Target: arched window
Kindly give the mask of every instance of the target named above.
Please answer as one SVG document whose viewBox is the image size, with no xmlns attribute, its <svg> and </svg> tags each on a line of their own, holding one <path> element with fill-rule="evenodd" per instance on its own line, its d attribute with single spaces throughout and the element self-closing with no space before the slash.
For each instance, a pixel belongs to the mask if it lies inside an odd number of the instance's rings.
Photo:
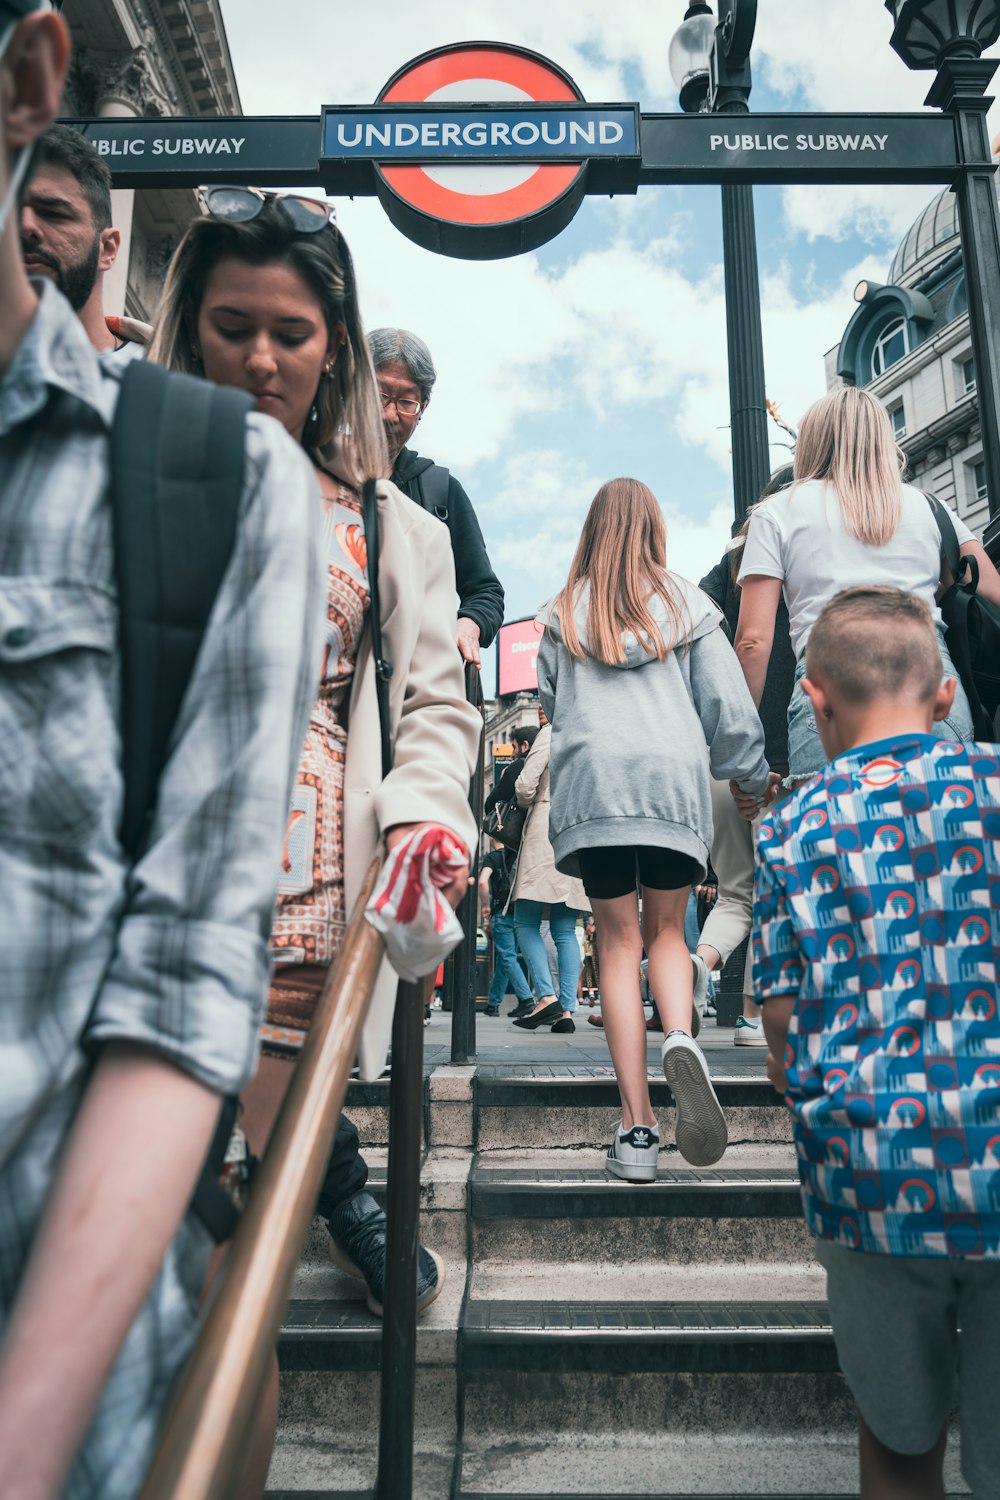
<svg viewBox="0 0 1000 1500">
<path fill-rule="evenodd" d="M 904 319 L 897 319 L 887 324 L 880 333 L 873 348 L 871 362 L 872 378 L 877 379 L 909 352 L 909 340 L 907 324 Z"/>
</svg>

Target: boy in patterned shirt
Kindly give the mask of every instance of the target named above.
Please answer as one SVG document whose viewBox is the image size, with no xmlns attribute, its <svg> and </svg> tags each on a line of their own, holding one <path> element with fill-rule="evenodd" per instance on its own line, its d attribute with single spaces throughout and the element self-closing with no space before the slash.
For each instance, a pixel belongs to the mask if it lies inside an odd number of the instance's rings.
<svg viewBox="0 0 1000 1500">
<path fill-rule="evenodd" d="M 950 710 L 955 681 L 942 682 L 935 628 L 927 605 L 902 591 L 881 587 L 848 589 L 826 606 L 809 637 L 805 682 L 830 764 L 766 816 L 759 833 L 754 916 L 754 982 L 763 1005 L 771 1078 L 790 1104 L 800 1168 L 805 1216 L 827 1275 L 830 1311 L 840 1362 L 859 1410 L 862 1493 L 867 1496 L 943 1497 L 942 1462 L 957 1384 L 964 1474 L 979 1500 L 1000 1498 L 1000 1430 L 995 1407 L 1000 1371 L 1000 1024 L 997 1013 L 997 969 L 1000 952 L 1000 765 L 997 746 L 959 744 L 934 737 L 932 726 Z"/>
</svg>

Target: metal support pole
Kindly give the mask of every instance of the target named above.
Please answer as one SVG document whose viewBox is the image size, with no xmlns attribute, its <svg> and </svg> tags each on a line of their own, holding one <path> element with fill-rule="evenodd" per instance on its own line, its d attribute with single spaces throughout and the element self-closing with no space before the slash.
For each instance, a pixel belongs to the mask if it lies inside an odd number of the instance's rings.
<svg viewBox="0 0 1000 1500">
<path fill-rule="evenodd" d="M 471 853 L 470 872 L 473 880 L 457 912 L 465 937 L 448 961 L 452 964 L 452 1018 L 451 1063 L 462 1066 L 473 1061 L 476 1054 L 476 951 L 479 905 L 478 890 L 479 848 L 478 841 Z M 482 738 L 470 786 L 469 801 L 477 829 L 482 819 L 483 791 Z M 483 698 L 479 670 L 469 663 L 466 668 L 466 697 L 482 714 Z M 449 978 L 446 965 L 446 989 Z"/>
<path fill-rule="evenodd" d="M 417 983 L 399 983 L 392 1030 L 387 1197 L 387 1238 L 384 1295 L 378 1473 L 375 1491 L 376 1500 L 408 1500 L 412 1495 L 416 1361 L 416 1290 L 419 1235 L 419 1188 L 423 1078 L 423 1023 L 425 980 Z"/>
<path fill-rule="evenodd" d="M 768 439 L 756 234 L 752 186 L 745 184 L 724 184 L 721 189 L 726 305 L 734 506 L 736 520 L 741 522 L 768 480 L 771 470 Z"/>
<path fill-rule="evenodd" d="M 996 60 L 953 57 L 942 62 L 926 103 L 954 113 L 962 171 L 956 183 L 961 238 L 990 515 L 1000 515 L 1000 338 L 1000 221 L 996 193 L 996 168 L 992 161 L 985 117 L 993 99 L 984 94 L 998 67 Z"/>
</svg>

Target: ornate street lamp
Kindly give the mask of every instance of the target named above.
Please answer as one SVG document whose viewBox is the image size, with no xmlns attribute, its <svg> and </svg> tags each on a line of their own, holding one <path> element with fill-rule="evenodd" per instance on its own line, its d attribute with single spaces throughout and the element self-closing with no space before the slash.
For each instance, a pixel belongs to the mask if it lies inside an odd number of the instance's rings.
<svg viewBox="0 0 1000 1500">
<path fill-rule="evenodd" d="M 950 114 L 955 124 L 961 167 L 955 185 L 968 301 L 972 350 L 976 365 L 978 406 L 991 519 L 984 541 L 995 553 L 1000 544 L 1000 343 L 995 336 L 1000 323 L 1000 218 L 986 117 L 992 99 L 985 94 L 999 64 L 980 55 L 1000 38 L 1000 0 L 884 0 L 895 22 L 891 44 L 910 69 L 936 69 L 936 78 L 925 102 Z"/>
<path fill-rule="evenodd" d="M 686 113 L 700 113 L 706 105 L 709 87 L 709 62 L 715 34 L 715 18 L 710 5 L 701 0 L 693 0 L 686 11 L 683 22 L 674 35 L 669 46 L 668 60 L 672 77 L 679 92 L 681 108 Z"/>
<path fill-rule="evenodd" d="M 946 58 L 978 58 L 984 50 L 1000 39 L 1000 0 L 885 0 L 885 5 L 896 21 L 890 44 L 910 69 L 937 69 Z"/>
<path fill-rule="evenodd" d="M 734 500 L 736 519 L 741 521 L 768 479 L 770 472 L 756 240 L 752 185 L 727 182 L 721 187 Z M 747 114 L 751 80 L 749 56 L 756 20 L 757 0 L 720 0 L 717 26 L 709 4 L 694 2 L 688 8 L 682 24 L 672 39 L 668 56 L 683 111 Z"/>
</svg>

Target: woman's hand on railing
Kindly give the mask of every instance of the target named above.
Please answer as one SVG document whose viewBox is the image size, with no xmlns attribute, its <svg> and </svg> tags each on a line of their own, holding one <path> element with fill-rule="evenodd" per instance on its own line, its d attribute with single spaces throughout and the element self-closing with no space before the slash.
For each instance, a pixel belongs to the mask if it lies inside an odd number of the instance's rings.
<svg viewBox="0 0 1000 1500">
<path fill-rule="evenodd" d="M 441 888 L 444 897 L 455 910 L 465 895 L 471 880 L 469 856 L 464 841 L 450 829 L 446 830 L 465 854 L 464 865 L 449 884 Z M 427 822 L 395 825 L 387 831 L 385 836 L 387 852 L 391 852 L 396 846 L 414 832 L 421 829 L 443 826 Z"/>
</svg>

